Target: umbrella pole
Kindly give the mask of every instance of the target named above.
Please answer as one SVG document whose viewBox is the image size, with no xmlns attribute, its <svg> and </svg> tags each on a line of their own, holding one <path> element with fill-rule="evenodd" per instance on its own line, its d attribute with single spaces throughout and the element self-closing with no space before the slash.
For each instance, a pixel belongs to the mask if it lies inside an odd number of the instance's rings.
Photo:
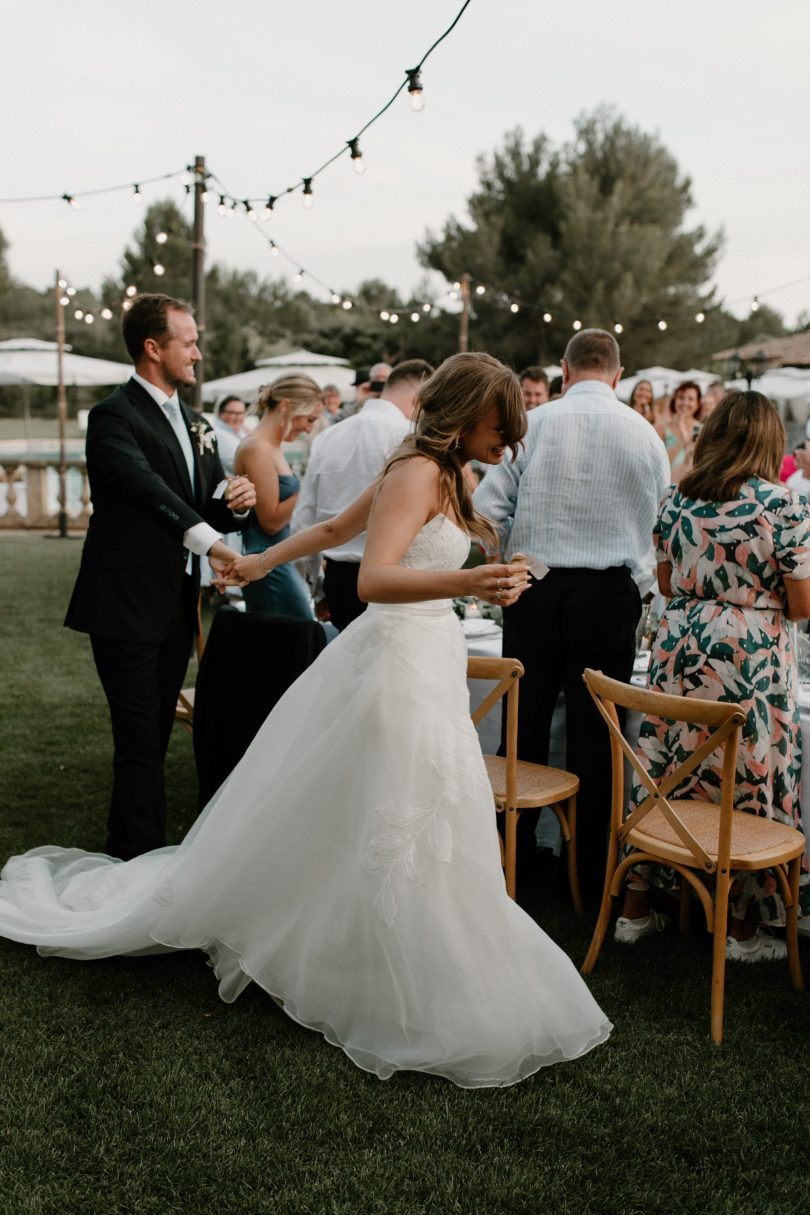
<svg viewBox="0 0 810 1215">
<path fill-rule="evenodd" d="M 57 269 L 55 276 L 55 294 L 58 373 L 57 396 L 59 453 L 58 475 L 59 479 L 59 538 L 67 538 L 68 532 L 66 481 L 67 466 L 66 451 L 66 430 L 67 410 L 64 373 L 64 350 L 65 340 L 64 309 L 61 303 L 62 291 L 59 284 L 60 273 Z"/>
</svg>

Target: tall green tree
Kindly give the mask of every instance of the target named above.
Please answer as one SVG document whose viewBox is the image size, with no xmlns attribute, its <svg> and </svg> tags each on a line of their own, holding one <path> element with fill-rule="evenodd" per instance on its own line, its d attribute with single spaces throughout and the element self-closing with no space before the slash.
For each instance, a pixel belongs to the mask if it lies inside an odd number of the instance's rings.
<svg viewBox="0 0 810 1215">
<path fill-rule="evenodd" d="M 573 322 L 606 328 L 621 322 L 624 361 L 630 366 L 676 358 L 687 340 L 694 358 L 710 349 L 716 338 L 695 324 L 694 316 L 712 301 L 707 285 L 722 243 L 722 234 L 685 225 L 692 204 L 691 185 L 668 150 L 655 137 L 627 124 L 610 109 L 603 108 L 576 121 L 573 141 L 556 149 L 543 134 L 528 141 L 520 128 L 507 135 L 503 148 L 478 160 L 479 187 L 468 201 L 469 223 L 450 218 L 440 235 L 428 233 L 418 250 L 422 263 L 455 280 L 465 271 L 488 290 L 480 297 L 474 295 L 471 345 L 485 347 L 516 363 L 557 361 L 572 331 Z M 504 301 L 517 301 L 521 310 L 514 315 Z M 668 322 L 665 332 L 658 328 L 660 318 Z"/>
</svg>

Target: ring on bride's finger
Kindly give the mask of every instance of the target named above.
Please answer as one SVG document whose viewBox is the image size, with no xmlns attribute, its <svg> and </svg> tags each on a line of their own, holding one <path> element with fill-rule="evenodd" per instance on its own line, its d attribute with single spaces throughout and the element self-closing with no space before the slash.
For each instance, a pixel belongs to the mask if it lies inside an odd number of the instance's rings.
<svg viewBox="0 0 810 1215">
<path fill-rule="evenodd" d="M 495 601 L 500 603 L 501 599 L 501 594 L 500 590 L 498 590 L 495 596 Z"/>
</svg>

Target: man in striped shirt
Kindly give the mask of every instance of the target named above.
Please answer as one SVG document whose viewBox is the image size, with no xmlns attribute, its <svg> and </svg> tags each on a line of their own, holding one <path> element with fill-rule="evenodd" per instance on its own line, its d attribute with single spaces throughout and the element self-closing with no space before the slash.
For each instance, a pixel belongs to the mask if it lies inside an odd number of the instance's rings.
<svg viewBox="0 0 810 1215">
<path fill-rule="evenodd" d="M 582 892 L 597 894 L 603 883 L 610 798 L 610 754 L 608 734 L 580 677 L 587 666 L 625 682 L 631 677 L 641 602 L 638 583 L 649 578 L 654 562 L 651 537 L 660 502 L 669 482 L 669 464 L 662 440 L 645 420 L 617 399 L 614 390 L 622 374 L 618 344 L 610 333 L 597 329 L 581 331 L 570 340 L 562 361 L 564 395 L 531 412 L 524 448 L 514 463 L 505 462 L 489 471 L 475 494 L 475 506 L 496 524 L 507 561 L 516 553 L 524 553 L 550 568 L 504 615 L 503 654 L 519 659 L 525 667 L 520 696 L 519 757 L 540 764 L 548 761 L 551 719 L 560 690 L 564 691 L 566 710 L 566 767 L 580 777 L 577 835 Z M 529 864 L 533 855 L 535 815 L 522 815 L 519 862 Z"/>
</svg>

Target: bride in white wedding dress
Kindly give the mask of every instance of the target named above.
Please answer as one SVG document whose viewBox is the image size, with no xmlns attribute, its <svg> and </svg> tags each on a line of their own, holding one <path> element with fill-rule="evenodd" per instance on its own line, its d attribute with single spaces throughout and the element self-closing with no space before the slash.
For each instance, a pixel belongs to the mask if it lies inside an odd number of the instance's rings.
<svg viewBox="0 0 810 1215">
<path fill-rule="evenodd" d="M 523 566 L 490 564 L 463 571 L 471 533 L 489 540 L 489 527 L 474 511 L 462 472 L 465 461 L 498 462 L 526 431 L 521 393 L 514 375 L 490 356 L 469 354 L 448 359 L 421 390 L 415 431 L 395 454 L 382 481 L 342 516 L 235 566 L 241 578 L 262 576 L 261 563 L 318 550 L 325 536 L 363 528 L 373 498 L 359 589 L 371 605 L 322 654 L 276 705 L 238 766 L 180 844 L 124 862 L 74 849 L 40 847 L 8 861 L 0 876 L 0 935 L 37 946 L 42 953 L 82 960 L 194 947 L 208 952 L 224 1001 L 233 1001 L 251 980 L 261 985 L 292 1018 L 339 1046 L 360 1067 L 384 1079 L 403 1069 L 439 1074 L 464 1087 L 509 1085 L 547 1065 L 580 1056 L 606 1039 L 612 1028 L 568 958 L 504 892 L 492 796 L 470 714 L 465 674 L 466 650 L 450 597 L 465 593 L 509 604 L 526 588 Z"/>
</svg>

